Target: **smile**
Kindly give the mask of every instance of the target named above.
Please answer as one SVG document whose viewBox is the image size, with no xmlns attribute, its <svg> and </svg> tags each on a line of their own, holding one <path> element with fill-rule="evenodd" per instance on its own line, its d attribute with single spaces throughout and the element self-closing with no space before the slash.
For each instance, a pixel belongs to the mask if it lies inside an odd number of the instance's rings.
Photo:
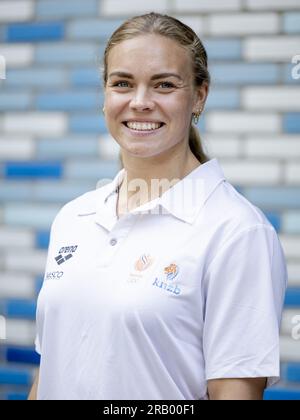
<svg viewBox="0 0 300 420">
<path fill-rule="evenodd" d="M 164 125 L 164 123 L 150 122 L 144 121 L 146 122 L 139 122 L 131 121 L 129 122 L 124 122 L 123 124 L 127 127 L 132 130 L 139 131 L 152 131 L 156 130 L 160 128 Z"/>
</svg>

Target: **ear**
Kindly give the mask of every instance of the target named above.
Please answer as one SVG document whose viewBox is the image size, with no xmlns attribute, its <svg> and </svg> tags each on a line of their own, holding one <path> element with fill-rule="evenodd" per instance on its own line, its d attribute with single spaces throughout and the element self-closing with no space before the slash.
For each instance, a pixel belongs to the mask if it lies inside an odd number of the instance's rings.
<svg viewBox="0 0 300 420">
<path fill-rule="evenodd" d="M 198 109 L 203 109 L 204 106 L 208 95 L 209 90 L 209 86 L 207 82 L 203 82 L 201 86 L 198 86 L 195 88 L 194 99 L 193 113 L 196 113 L 200 110 Z"/>
</svg>

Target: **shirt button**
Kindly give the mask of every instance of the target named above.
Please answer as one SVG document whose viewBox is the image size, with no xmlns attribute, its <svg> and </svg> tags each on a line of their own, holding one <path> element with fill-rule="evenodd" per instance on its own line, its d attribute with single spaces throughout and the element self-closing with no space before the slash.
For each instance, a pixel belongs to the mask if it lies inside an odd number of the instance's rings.
<svg viewBox="0 0 300 420">
<path fill-rule="evenodd" d="M 110 241 L 110 245 L 112 246 L 115 246 L 117 243 L 117 239 L 113 238 L 115 239 L 111 239 Z"/>
</svg>

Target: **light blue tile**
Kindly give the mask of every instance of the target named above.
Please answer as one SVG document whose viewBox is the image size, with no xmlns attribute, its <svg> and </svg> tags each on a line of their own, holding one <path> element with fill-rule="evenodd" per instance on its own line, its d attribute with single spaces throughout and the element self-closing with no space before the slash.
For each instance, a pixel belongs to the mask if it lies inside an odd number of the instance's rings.
<svg viewBox="0 0 300 420">
<path fill-rule="evenodd" d="M 64 24 L 59 22 L 45 23 L 38 22 L 36 23 L 14 24 L 8 25 L 6 31 L 6 42 L 38 42 L 46 40 L 57 41 L 62 40 L 64 36 Z"/>
<path fill-rule="evenodd" d="M 207 109 L 236 109 L 240 107 L 240 93 L 238 89 L 220 89 L 214 88 L 210 91 L 205 107 Z"/>
<path fill-rule="evenodd" d="M 70 83 L 75 86 L 91 86 L 100 87 L 101 89 L 102 83 L 102 76 L 100 70 L 101 69 L 96 66 L 95 66 L 91 68 L 78 68 L 71 71 L 70 76 Z"/>
<path fill-rule="evenodd" d="M 68 111 L 77 110 L 94 110 L 101 109 L 104 100 L 99 87 L 99 93 L 96 88 L 92 91 L 81 90 L 61 92 L 53 92 L 43 93 L 37 96 L 36 101 L 36 105 L 37 109 L 42 110 L 64 110 Z"/>
<path fill-rule="evenodd" d="M 99 109 L 99 114 L 93 115 L 95 114 L 89 114 L 85 115 L 79 114 L 75 114 L 71 115 L 70 120 L 70 131 L 73 133 L 103 133 L 101 134 L 107 133 L 107 129 L 103 115 L 101 115 Z"/>
<path fill-rule="evenodd" d="M 93 43 L 85 44 L 72 44 L 68 43 L 50 44 L 48 43 L 41 46 L 39 44 L 36 48 L 35 62 L 39 63 L 48 64 L 52 66 L 54 64 L 76 64 L 97 65 L 97 61 L 102 57 L 104 51 L 104 47 L 99 44 L 91 44 Z"/>
<path fill-rule="evenodd" d="M 95 38 L 97 40 L 107 40 L 112 34 L 123 22 L 123 20 L 99 19 L 89 19 L 87 20 L 80 20 L 74 21 L 69 23 L 66 29 L 66 33 L 68 38 L 79 40 L 87 39 L 91 39 Z"/>
<path fill-rule="evenodd" d="M 101 179 L 107 179 L 105 178 L 113 179 L 119 170 L 120 170 L 118 161 L 112 161 L 90 160 L 78 161 L 74 160 L 66 163 L 65 172 L 66 178 L 77 179 L 75 178 L 84 179 L 95 180 L 95 182 Z M 94 188 L 97 187 L 95 183 Z"/>
<path fill-rule="evenodd" d="M 283 230 L 285 233 L 294 234 L 300 234 L 300 212 L 289 212 L 283 216 Z"/>
<path fill-rule="evenodd" d="M 42 87 L 44 88 L 61 86 L 65 84 L 67 80 L 67 72 L 62 69 L 37 69 L 31 68 L 29 69 L 16 69 L 7 71 L 7 77 L 6 82 L 7 86 L 20 87 Z"/>
<path fill-rule="evenodd" d="M 287 187 L 283 188 L 277 187 L 265 188 L 244 188 L 243 193 L 251 202 L 261 208 L 265 211 L 282 210 L 287 209 L 300 209 L 300 188 L 294 187 Z"/>
<path fill-rule="evenodd" d="M 52 139 L 41 139 L 37 144 L 37 158 L 54 158 L 77 157 L 94 157 L 98 155 L 99 143 L 98 137 L 87 136 L 84 138 L 76 138 Z"/>
<path fill-rule="evenodd" d="M 288 64 L 284 65 L 283 70 L 283 83 L 288 84 L 292 84 L 299 85 L 300 83 L 300 61 L 299 59 L 298 65 L 293 63 Z"/>
<path fill-rule="evenodd" d="M 210 66 L 210 71 L 212 80 L 212 84 L 231 84 L 235 85 L 254 84 L 272 84 L 280 82 L 280 66 L 276 64 L 263 64 L 241 63 L 228 64 L 224 63 L 215 63 Z"/>
<path fill-rule="evenodd" d="M 213 38 L 209 39 L 203 39 L 203 43 L 205 48 L 206 48 L 209 60 L 238 60 L 242 58 L 242 47 L 241 40 L 237 39 L 232 39 Z"/>
<path fill-rule="evenodd" d="M 283 31 L 289 34 L 300 33 L 300 13 L 294 12 L 292 13 L 285 13 L 283 16 Z"/>
<path fill-rule="evenodd" d="M 81 18 L 85 16 L 94 16 L 98 14 L 98 10 L 99 4 L 97 0 L 62 0 L 38 0 L 36 6 L 36 14 L 37 18 L 52 18 L 56 17 L 60 18 L 64 18 L 77 16 Z"/>
<path fill-rule="evenodd" d="M 28 92 L 20 92 L 12 91 L 5 93 L 4 93 L 0 91 L 0 111 L 4 111 L 15 110 L 17 111 L 30 109 L 31 106 L 33 101 L 32 94 Z"/>
<path fill-rule="evenodd" d="M 284 115 L 283 120 L 283 128 L 284 132 L 289 133 L 300 133 L 300 113 L 288 113 Z"/>
<path fill-rule="evenodd" d="M 39 202 L 48 203 L 66 203 L 78 197 L 83 194 L 96 188 L 96 183 L 92 181 L 82 181 L 81 178 L 78 176 L 73 178 L 80 178 L 80 179 L 76 182 L 69 181 L 65 182 L 56 183 L 52 182 L 40 182 L 34 186 L 34 199 Z"/>
<path fill-rule="evenodd" d="M 30 204 L 24 203 L 20 206 L 19 204 L 12 204 L 10 203 L 4 206 L 4 216 L 3 214 L 4 223 L 10 226 L 19 227 L 31 227 L 37 229 L 49 229 L 53 221 L 61 206 L 49 205 Z"/>
<path fill-rule="evenodd" d="M 18 181 L 7 180 L 3 181 L 0 181 L 0 203 L 4 203 L 10 201 L 26 201 L 32 199 L 32 183 L 27 181 Z"/>
</svg>

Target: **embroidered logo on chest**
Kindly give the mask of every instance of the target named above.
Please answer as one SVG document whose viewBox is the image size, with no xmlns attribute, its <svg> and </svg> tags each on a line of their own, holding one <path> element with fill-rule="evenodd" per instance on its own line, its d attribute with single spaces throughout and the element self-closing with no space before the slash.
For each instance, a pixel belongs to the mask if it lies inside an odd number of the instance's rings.
<svg viewBox="0 0 300 420">
<path fill-rule="evenodd" d="M 153 286 L 165 290 L 170 293 L 177 295 L 181 294 L 181 290 L 178 286 L 178 284 L 174 284 L 173 281 L 177 276 L 179 272 L 179 267 L 175 264 L 173 263 L 168 266 L 164 268 L 164 280 L 160 280 L 157 276 L 152 285 Z"/>
<path fill-rule="evenodd" d="M 59 251 L 58 256 L 55 257 L 55 259 L 58 265 L 60 265 L 62 264 L 73 257 L 73 255 L 76 251 L 78 247 L 78 245 L 74 245 L 76 246 L 71 246 L 61 247 Z"/>
</svg>

